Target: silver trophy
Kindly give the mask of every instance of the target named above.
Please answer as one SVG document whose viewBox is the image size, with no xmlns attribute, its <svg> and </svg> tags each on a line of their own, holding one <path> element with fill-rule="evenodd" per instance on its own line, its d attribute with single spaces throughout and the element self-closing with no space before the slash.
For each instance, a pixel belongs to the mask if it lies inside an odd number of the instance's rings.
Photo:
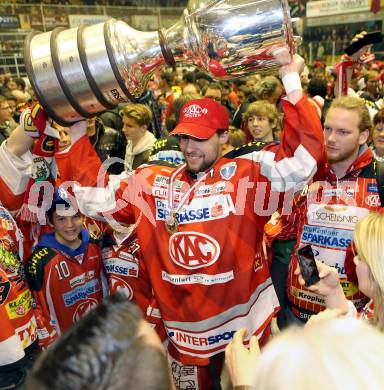
<svg viewBox="0 0 384 390">
<path fill-rule="evenodd" d="M 287 48 L 292 55 L 294 51 L 294 41 L 287 0 L 217 0 L 205 2 L 192 0 L 177 23 L 168 29 L 151 32 L 142 32 L 134 29 L 125 23 L 114 19 L 95 25 L 83 25 L 71 29 L 57 28 L 50 32 L 43 33 L 33 32 L 26 38 L 24 52 L 27 74 L 38 99 L 52 119 L 65 126 L 84 119 L 141 95 L 153 73 L 156 69 L 165 65 L 173 66 L 177 63 L 192 64 L 209 73 L 216 79 L 227 80 L 254 73 L 275 71 L 278 65 L 272 52 L 280 48 Z"/>
</svg>

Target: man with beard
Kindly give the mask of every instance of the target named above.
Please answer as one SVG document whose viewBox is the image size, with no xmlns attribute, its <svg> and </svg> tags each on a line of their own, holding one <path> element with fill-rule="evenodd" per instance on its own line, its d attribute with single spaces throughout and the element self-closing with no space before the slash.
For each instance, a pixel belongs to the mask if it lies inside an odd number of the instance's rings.
<svg viewBox="0 0 384 390">
<path fill-rule="evenodd" d="M 365 145 L 372 127 L 368 110 L 361 98 L 350 96 L 342 96 L 333 101 L 325 118 L 324 132 L 328 161 L 323 172 L 318 172 L 313 182 L 297 200 L 295 212 L 290 218 L 290 223 L 286 225 L 282 235 L 288 238 L 287 232 L 291 230 L 298 237 L 296 245 L 292 253 L 286 289 L 288 309 L 284 310 L 285 318 L 280 317 L 283 326 L 292 322 L 304 323 L 314 314 L 325 309 L 325 303 L 322 297 L 300 285 L 297 276 L 293 273 L 297 267 L 296 249 L 310 243 L 316 259 L 336 268 L 339 274 L 346 298 L 354 302 L 358 309 L 363 308 L 367 298 L 358 290 L 353 267 L 351 245 L 353 231 L 356 223 L 371 210 L 380 209 L 380 202 L 376 177 L 376 166 L 372 151 Z M 276 264 L 273 263 L 271 272 L 273 275 Z M 280 302 L 282 307 L 286 306 L 284 302 Z"/>
<path fill-rule="evenodd" d="M 324 159 L 320 120 L 302 92 L 299 75 L 304 61 L 299 57 L 279 70 L 288 96 L 284 100 L 285 124 L 282 143 L 267 145 L 261 143 L 247 146 L 221 157 L 222 147 L 228 140 L 228 112 L 220 103 L 206 98 L 189 100 L 182 108 L 178 124 L 171 134 L 180 137 L 180 147 L 187 163 L 176 167 L 166 162 L 147 163 L 118 183 L 110 181 L 108 188 L 74 188 L 81 210 L 87 215 L 128 224 L 136 222 L 138 238 L 142 253 L 142 263 L 138 265 L 147 275 L 147 279 L 153 291 L 153 301 L 147 310 L 147 316 L 158 319 L 166 334 L 170 364 L 177 388 L 182 388 L 186 382 L 191 386 L 201 389 L 218 388 L 223 351 L 237 328 L 246 326 L 249 336 L 256 335 L 262 343 L 268 338 L 270 321 L 278 309 L 276 296 L 270 279 L 267 262 L 263 249 L 263 226 L 286 193 L 302 188 L 317 170 L 317 161 Z"/>
</svg>

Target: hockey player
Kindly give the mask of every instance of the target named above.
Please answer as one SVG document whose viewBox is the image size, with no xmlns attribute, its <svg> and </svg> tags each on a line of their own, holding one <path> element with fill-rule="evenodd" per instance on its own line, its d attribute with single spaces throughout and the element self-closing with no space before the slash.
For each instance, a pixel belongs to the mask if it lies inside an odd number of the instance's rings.
<svg viewBox="0 0 384 390">
<path fill-rule="evenodd" d="M 285 125 L 281 145 L 271 145 L 263 148 L 264 144 L 248 146 L 221 158 L 221 146 L 227 141 L 228 117 L 226 109 L 218 103 L 209 99 L 192 100 L 185 104 L 174 134 L 180 136 L 180 146 L 187 163 L 176 168 L 167 164 L 147 164 L 121 182 L 110 182 L 109 188 L 76 188 L 75 192 L 83 211 L 91 216 L 120 221 L 125 224 L 137 222 L 137 233 L 148 278 L 157 303 L 156 312 L 161 317 L 168 336 L 171 365 L 180 387 L 186 381 L 201 389 L 209 388 L 216 379 L 220 364 L 220 355 L 236 330 L 243 325 L 247 328 L 249 336 L 257 335 L 260 340 L 267 338 L 270 320 L 279 308 L 270 278 L 262 244 L 262 227 L 277 206 L 284 192 L 294 191 L 303 186 L 317 170 L 317 161 L 324 159 L 323 137 L 319 117 L 303 95 L 298 74 L 303 65 L 302 59 L 297 59 L 280 69 L 288 98 L 283 103 L 285 114 Z M 91 152 L 85 149 L 81 152 L 91 156 Z"/>
</svg>

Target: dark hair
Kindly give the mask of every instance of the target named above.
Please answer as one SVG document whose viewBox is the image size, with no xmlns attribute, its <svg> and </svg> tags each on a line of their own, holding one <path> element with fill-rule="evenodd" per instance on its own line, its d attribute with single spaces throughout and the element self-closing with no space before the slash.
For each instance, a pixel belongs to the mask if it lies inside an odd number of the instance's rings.
<svg viewBox="0 0 384 390">
<path fill-rule="evenodd" d="M 374 126 L 375 126 L 380 123 L 384 123 L 384 109 L 382 109 L 376 113 L 373 119 L 373 122 Z"/>
<path fill-rule="evenodd" d="M 23 92 L 25 90 L 26 86 L 26 84 L 23 78 L 15 78 L 14 81 L 18 86 L 22 88 Z"/>
<path fill-rule="evenodd" d="M 249 87 L 245 85 L 242 85 L 238 87 L 238 91 L 242 91 L 244 94 L 246 99 L 247 98 L 252 94 L 252 92 L 251 88 L 249 88 Z"/>
<path fill-rule="evenodd" d="M 123 294 L 118 293 L 107 298 L 98 306 L 65 333 L 44 353 L 37 360 L 28 377 L 26 389 L 31 390 L 37 389 L 42 390 L 115 390 L 146 389 L 167 390 L 171 388 L 166 356 L 158 349 L 146 343 L 145 336 L 138 333 L 142 318 L 142 314 L 136 305 L 128 301 Z"/>
<path fill-rule="evenodd" d="M 254 92 L 257 99 L 260 100 L 268 100 L 274 93 L 279 86 L 281 86 L 281 82 L 280 81 L 277 77 L 273 76 L 266 76 L 261 79 L 255 86 Z"/>
<path fill-rule="evenodd" d="M 239 79 L 237 79 L 232 82 L 238 87 L 245 85 L 246 85 L 246 80 L 243 78 Z"/>
<path fill-rule="evenodd" d="M 160 77 L 164 80 L 170 85 L 173 83 L 174 79 L 174 73 L 169 71 L 164 71 L 166 72 L 162 72 Z"/>
<path fill-rule="evenodd" d="M 183 75 L 182 79 L 187 83 L 195 83 L 195 73 L 193 72 L 185 72 Z"/>
<path fill-rule="evenodd" d="M 208 74 L 204 72 L 200 71 L 199 71 L 195 73 L 195 80 L 197 81 L 201 79 L 207 80 L 207 81 L 211 82 L 213 81 L 212 77 Z"/>
<path fill-rule="evenodd" d="M 321 98 L 325 98 L 327 93 L 327 83 L 324 79 L 312 78 L 309 82 L 307 87 L 307 91 L 310 96 L 312 97 L 317 96 L 317 95 L 323 97 Z"/>
<path fill-rule="evenodd" d="M 211 83 L 205 85 L 201 91 L 201 93 L 203 96 L 205 95 L 207 90 L 210 89 L 214 89 L 222 91 L 222 87 L 220 83 L 215 82 L 211 82 Z"/>
<path fill-rule="evenodd" d="M 221 82 L 221 88 L 223 89 L 227 89 L 231 90 L 231 86 L 228 82 L 224 81 L 225 82 Z"/>
</svg>

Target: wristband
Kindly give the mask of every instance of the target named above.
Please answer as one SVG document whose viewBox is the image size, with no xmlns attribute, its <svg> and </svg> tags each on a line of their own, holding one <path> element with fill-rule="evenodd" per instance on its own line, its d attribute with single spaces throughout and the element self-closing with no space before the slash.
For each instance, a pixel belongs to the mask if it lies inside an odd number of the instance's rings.
<svg viewBox="0 0 384 390">
<path fill-rule="evenodd" d="M 283 84 L 287 95 L 293 91 L 302 90 L 301 81 L 299 74 L 295 72 L 291 73 L 289 73 L 283 76 L 282 79 Z"/>
</svg>

